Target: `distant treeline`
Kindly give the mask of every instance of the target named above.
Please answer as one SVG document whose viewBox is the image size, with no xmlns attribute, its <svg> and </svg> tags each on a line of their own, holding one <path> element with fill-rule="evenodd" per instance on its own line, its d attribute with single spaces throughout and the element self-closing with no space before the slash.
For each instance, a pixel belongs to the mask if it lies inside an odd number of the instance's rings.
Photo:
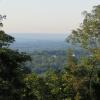
<svg viewBox="0 0 100 100">
<path fill-rule="evenodd" d="M 67 53 L 68 49 L 64 50 L 54 50 L 46 51 L 48 50 L 38 51 L 34 51 L 33 53 L 29 53 L 29 55 L 30 55 L 32 59 L 31 63 L 29 62 L 27 62 L 26 66 L 27 66 L 33 71 L 39 74 L 43 74 L 44 73 L 50 69 L 52 69 L 56 71 L 61 70 L 59 71 L 63 70 L 67 63 Z M 78 48 L 75 50 L 74 48 L 73 53 L 72 57 L 73 56 L 74 56 L 78 59 L 80 59 L 83 55 L 85 56 L 89 56 L 89 52 L 87 52 L 87 51 L 80 48 Z"/>
</svg>

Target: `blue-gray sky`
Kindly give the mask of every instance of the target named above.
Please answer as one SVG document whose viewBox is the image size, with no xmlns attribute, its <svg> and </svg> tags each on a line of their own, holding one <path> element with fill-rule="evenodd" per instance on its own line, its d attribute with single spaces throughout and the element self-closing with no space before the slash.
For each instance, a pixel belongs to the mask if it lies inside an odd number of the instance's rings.
<svg viewBox="0 0 100 100">
<path fill-rule="evenodd" d="M 5 14 L 7 15 L 7 19 L 4 22 L 4 28 L 6 32 L 13 33 L 11 32 L 18 33 L 68 33 L 73 29 L 74 29 L 79 26 L 79 25 L 82 21 L 83 17 L 82 18 L 81 12 L 85 10 L 89 11 L 91 10 L 93 6 L 100 4 L 100 0 L 0 0 L 0 12 L 1 14 Z"/>
</svg>

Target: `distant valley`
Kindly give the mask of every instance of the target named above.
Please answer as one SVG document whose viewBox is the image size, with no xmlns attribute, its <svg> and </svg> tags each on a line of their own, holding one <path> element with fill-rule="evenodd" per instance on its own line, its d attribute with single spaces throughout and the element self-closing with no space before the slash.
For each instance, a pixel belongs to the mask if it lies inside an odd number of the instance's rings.
<svg viewBox="0 0 100 100">
<path fill-rule="evenodd" d="M 19 34 L 12 34 L 12 36 L 14 36 L 16 41 L 10 46 L 10 48 L 15 49 L 17 49 L 21 51 L 28 52 L 38 51 L 45 50 L 50 50 L 48 51 L 53 50 L 65 50 L 67 48 L 71 47 L 71 45 L 67 43 L 66 44 L 65 38 L 67 37 L 63 34 L 41 34 L 43 33 L 39 34 L 31 34 L 33 33 L 29 34 L 28 33 L 26 34 L 21 34 L 17 33 Z"/>
</svg>

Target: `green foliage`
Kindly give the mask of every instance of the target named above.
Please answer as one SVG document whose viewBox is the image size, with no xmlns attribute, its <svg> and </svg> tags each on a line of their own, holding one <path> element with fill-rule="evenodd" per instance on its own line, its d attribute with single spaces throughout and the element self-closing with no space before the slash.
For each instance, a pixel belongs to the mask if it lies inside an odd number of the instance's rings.
<svg viewBox="0 0 100 100">
<path fill-rule="evenodd" d="M 94 48 L 100 47 L 99 46 L 100 36 L 99 31 L 100 33 L 100 13 L 99 15 L 100 11 L 100 5 L 97 6 L 96 5 L 93 9 L 91 13 L 89 13 L 85 11 L 84 13 L 85 17 L 82 24 L 81 24 L 80 28 L 76 29 L 78 30 L 73 30 L 72 33 L 67 40 L 72 42 L 73 43 L 77 43 L 81 44 L 81 46 L 89 49 Z"/>
<path fill-rule="evenodd" d="M 79 86 L 78 87 L 76 90 L 76 98 L 78 93 L 78 96 L 80 96 L 80 99 L 78 100 L 87 100 L 85 99 L 94 100 L 99 100 L 100 96 L 98 94 L 98 89 L 100 89 L 100 81 L 97 82 L 98 79 L 99 81 L 100 76 L 98 76 L 98 72 L 100 71 L 100 58 L 99 60 L 100 56 L 100 5 L 94 7 L 91 13 L 89 13 L 85 11 L 84 13 L 85 17 L 82 24 L 81 25 L 77 30 L 73 30 L 71 35 L 68 37 L 67 41 L 72 43 L 77 44 L 84 48 L 88 50 L 89 53 L 90 51 L 90 55 L 89 55 L 83 59 L 83 58 L 79 61 L 78 61 L 77 65 L 74 66 L 72 72 L 74 73 L 70 73 L 68 74 L 72 75 L 74 81 L 73 85 L 74 84 L 76 80 L 77 84 L 75 84 L 75 87 Z M 70 70 L 72 69 L 70 68 L 69 68 Z M 86 90 L 88 92 L 85 92 Z M 82 92 L 83 90 L 84 92 Z"/>
<path fill-rule="evenodd" d="M 9 44 L 14 42 L 14 38 L 12 36 L 5 34 L 5 32 L 1 30 L 0 33 L 0 100 L 22 100 L 23 96 L 24 88 L 25 87 L 24 78 L 26 76 L 26 72 L 24 62 L 32 60 L 31 59 L 29 55 L 28 57 L 28 55 L 24 53 L 20 53 L 17 51 L 12 50 L 7 48 L 7 47 Z M 4 24 L 0 25 L 3 26 L 3 25 Z"/>
<path fill-rule="evenodd" d="M 0 34 L 0 48 L 4 46 L 9 46 L 11 42 L 12 44 L 14 42 L 14 38 L 11 36 L 7 34 L 3 31 L 1 29 Z"/>
</svg>

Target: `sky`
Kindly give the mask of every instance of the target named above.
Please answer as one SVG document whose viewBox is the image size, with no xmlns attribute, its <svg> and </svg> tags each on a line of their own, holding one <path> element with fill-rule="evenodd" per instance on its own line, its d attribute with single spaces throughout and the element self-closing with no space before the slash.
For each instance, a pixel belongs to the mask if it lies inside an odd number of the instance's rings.
<svg viewBox="0 0 100 100">
<path fill-rule="evenodd" d="M 7 15 L 7 19 L 3 21 L 4 25 L 4 30 L 9 33 L 70 33 L 72 29 L 74 29 L 78 27 L 82 21 L 83 19 L 82 13 L 84 10 L 91 11 L 93 6 L 100 4 L 100 0 L 0 0 L 0 14 L 5 15 Z"/>
</svg>

